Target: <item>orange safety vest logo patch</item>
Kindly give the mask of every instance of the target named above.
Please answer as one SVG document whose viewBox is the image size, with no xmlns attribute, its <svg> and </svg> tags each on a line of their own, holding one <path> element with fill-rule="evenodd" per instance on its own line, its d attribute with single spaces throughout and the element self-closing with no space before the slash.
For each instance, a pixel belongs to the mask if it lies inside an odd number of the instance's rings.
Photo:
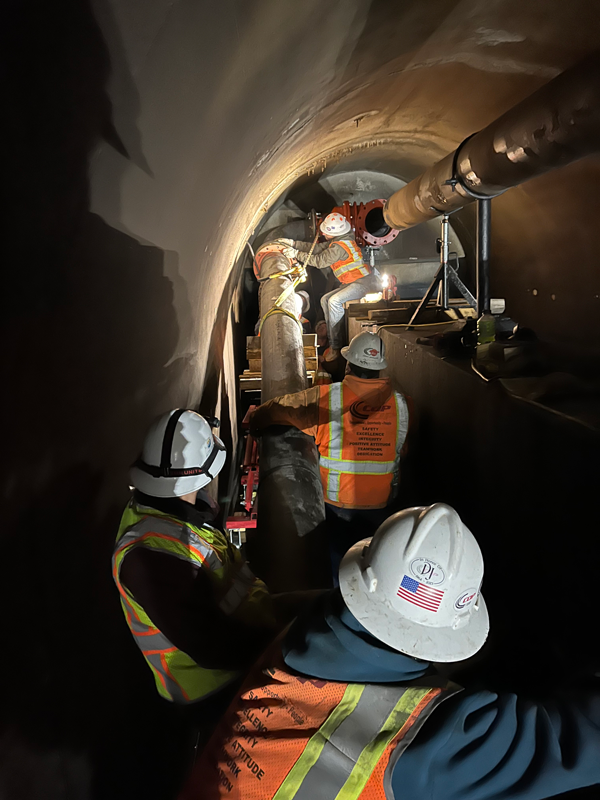
<svg viewBox="0 0 600 800">
<path fill-rule="evenodd" d="M 343 248 L 347 254 L 345 258 L 332 264 L 332 269 L 337 279 L 343 284 L 348 284 L 371 274 L 371 268 L 365 264 L 360 250 L 354 240 L 350 239 L 345 239 L 334 242 Z"/>
<path fill-rule="evenodd" d="M 223 796 L 235 800 L 304 800 L 311 798 L 358 800 L 381 800 L 386 797 L 387 769 L 394 751 L 393 765 L 438 703 L 458 690 L 457 686 L 353 684 L 308 679 L 288 673 L 285 669 L 275 668 L 256 673 L 240 693 L 203 753 L 180 800 L 206 800 Z"/>
<path fill-rule="evenodd" d="M 386 506 L 393 489 L 393 481 L 398 479 L 400 456 L 408 432 L 409 416 L 407 401 L 400 393 L 393 391 L 386 402 L 378 407 L 371 406 L 356 396 L 346 384 L 342 382 L 322 387 L 320 405 L 328 424 L 319 425 L 317 440 L 321 478 L 326 502 L 350 508 L 373 508 Z"/>
</svg>

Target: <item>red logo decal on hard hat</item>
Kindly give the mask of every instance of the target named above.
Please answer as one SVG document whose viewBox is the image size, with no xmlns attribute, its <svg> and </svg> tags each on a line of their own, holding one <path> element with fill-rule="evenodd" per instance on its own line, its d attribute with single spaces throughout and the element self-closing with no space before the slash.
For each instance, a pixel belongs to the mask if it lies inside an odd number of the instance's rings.
<svg viewBox="0 0 600 800">
<path fill-rule="evenodd" d="M 469 606 L 475 599 L 477 595 L 478 589 L 471 588 L 461 594 L 457 599 L 455 603 L 455 607 L 457 610 L 461 610 Z"/>
<path fill-rule="evenodd" d="M 412 561 L 410 565 L 410 569 L 413 575 L 421 581 L 429 585 L 438 585 L 443 583 L 445 579 L 445 574 L 441 566 L 436 562 L 430 559 L 421 557 Z"/>
<path fill-rule="evenodd" d="M 364 354 L 370 356 L 375 357 L 379 355 L 379 351 L 376 349 L 372 348 L 368 348 L 364 350 Z"/>
</svg>

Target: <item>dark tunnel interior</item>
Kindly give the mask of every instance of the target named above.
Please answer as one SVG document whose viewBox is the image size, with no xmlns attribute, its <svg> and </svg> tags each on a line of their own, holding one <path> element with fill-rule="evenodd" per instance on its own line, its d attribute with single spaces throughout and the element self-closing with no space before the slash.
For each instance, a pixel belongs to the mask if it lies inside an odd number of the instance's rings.
<svg viewBox="0 0 600 800">
<path fill-rule="evenodd" d="M 54 0 L 7 0 L 1 26 L 4 176 L 3 336 L 2 573 L 0 586 L 4 648 L 0 721 L 0 797 L 53 800 L 173 796 L 191 747 L 178 712 L 163 703 L 125 625 L 109 567 L 118 520 L 129 495 L 128 472 L 151 421 L 169 408 L 185 407 L 220 416 L 226 445 L 238 448 L 241 405 L 236 381 L 258 310 L 246 243 L 266 241 L 290 209 L 299 226 L 313 207 L 325 214 L 349 192 L 358 198 L 387 197 L 489 122 L 600 46 L 599 0 L 403 0 L 339 0 L 329 4 L 283 0 Z M 599 444 L 600 286 L 598 239 L 600 156 L 591 156 L 532 180 L 493 199 L 491 296 L 505 298 L 508 314 L 543 340 L 559 375 L 576 376 L 584 398 L 551 409 L 505 397 L 470 374 L 456 378 L 446 363 L 398 343 L 399 376 L 420 410 L 420 441 L 403 493 L 404 504 L 452 503 L 482 543 L 494 630 L 484 667 L 495 686 L 527 686 L 543 693 L 560 681 L 577 682 L 600 667 L 595 589 L 600 559 L 596 507 Z M 435 260 L 439 224 L 432 221 L 400 234 L 393 258 Z M 453 231 L 466 281 L 474 278 L 475 210 L 468 206 L 452 216 Z M 235 463 L 219 483 L 220 500 L 230 498 L 236 484 Z M 382 215 L 372 211 L 368 227 L 374 235 L 387 227 Z M 598 797 L 593 787 L 569 797 Z"/>
</svg>

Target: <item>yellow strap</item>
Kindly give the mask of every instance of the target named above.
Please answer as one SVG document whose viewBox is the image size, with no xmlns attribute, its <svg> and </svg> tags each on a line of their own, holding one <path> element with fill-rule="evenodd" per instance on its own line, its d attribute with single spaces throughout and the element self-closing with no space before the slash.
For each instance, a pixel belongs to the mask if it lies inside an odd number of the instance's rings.
<svg viewBox="0 0 600 800">
<path fill-rule="evenodd" d="M 274 306 L 263 317 L 260 322 L 258 335 L 260 336 L 264 322 L 270 316 L 277 313 L 284 314 L 292 319 L 299 325 L 302 331 L 302 325 L 299 319 L 293 314 L 285 309 Z"/>
<path fill-rule="evenodd" d="M 272 279 L 291 274 L 296 274 L 295 278 L 290 285 L 285 288 L 276 301 L 274 305 L 263 317 L 260 322 L 258 335 L 260 336 L 264 322 L 272 313 L 283 313 L 293 319 L 299 324 L 301 331 L 303 331 L 302 324 L 298 318 L 290 312 L 280 307 L 295 289 L 298 283 L 305 281 L 307 277 L 306 268 L 304 263 L 299 262 L 298 266 L 289 269 L 269 276 L 265 280 Z M 307 258 L 308 261 L 312 255 L 318 239 L 319 231 L 317 227 L 317 231 Z"/>
<path fill-rule="evenodd" d="M 280 307 L 287 298 L 295 289 L 299 282 L 303 282 L 306 278 L 306 271 L 302 269 L 301 273 L 297 276 L 289 286 L 284 290 L 275 303 L 275 307 Z"/>
<path fill-rule="evenodd" d="M 272 279 L 288 275 L 295 272 L 297 268 L 295 267 L 290 267 L 289 269 L 275 273 L 264 278 L 258 278 L 259 282 L 263 282 Z"/>
</svg>

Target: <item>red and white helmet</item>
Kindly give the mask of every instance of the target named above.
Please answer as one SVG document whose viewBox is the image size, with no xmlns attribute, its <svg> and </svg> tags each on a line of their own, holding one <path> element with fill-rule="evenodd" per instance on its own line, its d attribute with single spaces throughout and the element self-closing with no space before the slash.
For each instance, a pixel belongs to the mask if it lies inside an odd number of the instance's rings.
<svg viewBox="0 0 600 800">
<path fill-rule="evenodd" d="M 348 346 L 342 348 L 341 353 L 346 360 L 354 365 L 377 371 L 387 368 L 387 362 L 384 355 L 384 345 L 382 339 L 376 334 L 372 332 L 366 331 L 355 336 Z"/>
<path fill-rule="evenodd" d="M 327 215 L 320 225 L 320 229 L 323 234 L 327 236 L 338 236 L 348 233 L 351 229 L 351 225 L 346 217 L 339 213 L 332 213 Z"/>
</svg>

